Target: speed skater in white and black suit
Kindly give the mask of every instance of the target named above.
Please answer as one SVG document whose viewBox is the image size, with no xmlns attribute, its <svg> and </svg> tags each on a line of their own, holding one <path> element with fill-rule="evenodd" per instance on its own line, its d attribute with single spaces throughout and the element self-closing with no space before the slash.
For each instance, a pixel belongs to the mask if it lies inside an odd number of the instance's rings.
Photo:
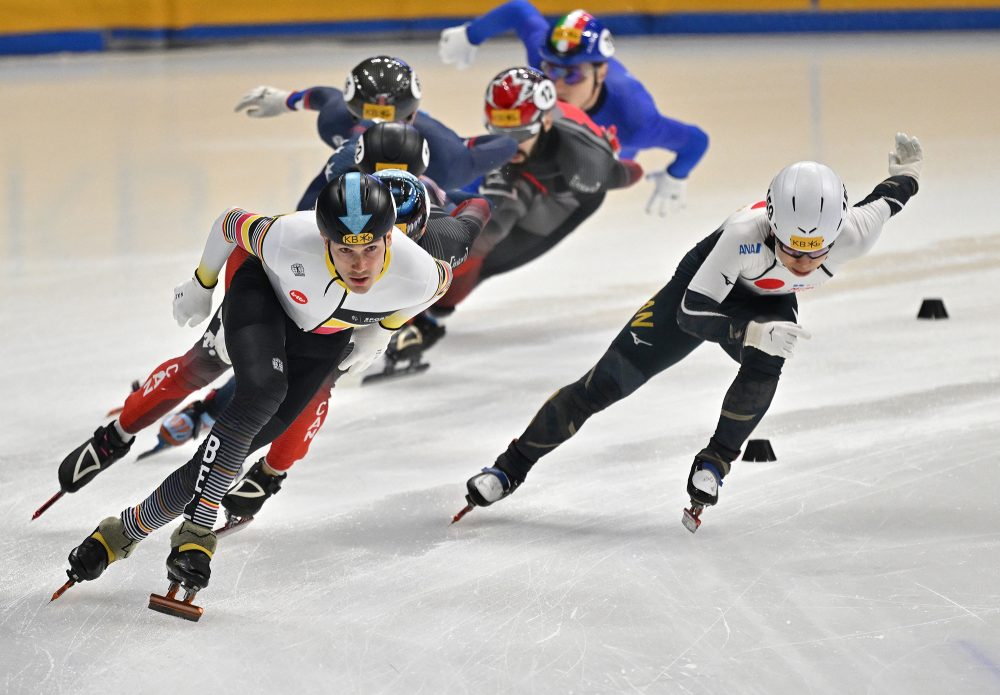
<svg viewBox="0 0 1000 695">
<path fill-rule="evenodd" d="M 227 291 L 223 312 L 224 342 L 236 376 L 236 392 L 191 460 L 172 474 L 145 500 L 104 521 L 69 557 L 71 582 L 97 578 L 112 561 L 129 556 L 138 542 L 183 513 L 185 520 L 172 536 L 167 564 L 169 577 L 194 592 L 208 584 L 216 539 L 212 530 L 220 502 L 250 451 L 265 445 L 291 423 L 333 370 L 361 372 L 384 350 L 393 332 L 444 294 L 451 282 L 451 265 L 432 257 L 404 234 L 392 235 L 397 213 L 391 189 L 379 179 L 360 173 L 349 173 L 333 180 L 320 193 L 316 209 L 268 218 L 233 207 L 216 219 L 194 277 L 175 290 L 174 315 L 180 324 L 198 324 L 210 315 L 212 290 L 227 259 L 237 245 L 251 255 L 236 272 Z"/>
<path fill-rule="evenodd" d="M 456 519 L 475 506 L 488 506 L 516 490 L 536 462 L 575 434 L 589 417 L 633 393 L 655 375 L 680 361 L 704 341 L 716 342 L 741 365 L 723 401 L 716 430 L 706 446 L 694 458 L 686 488 L 693 502 L 684 522 L 694 532 L 702 507 L 718 502 L 718 489 L 742 446 L 766 412 L 774 396 L 785 359 L 791 357 L 798 338 L 810 337 L 798 324 L 796 293 L 828 282 L 845 263 L 867 253 L 880 236 L 883 226 L 917 191 L 923 155 L 918 140 L 899 133 L 890 156 L 889 177 L 854 207 L 848 207 L 846 188 L 832 169 L 814 162 L 799 162 L 783 169 L 772 181 L 766 200 L 736 212 L 684 256 L 670 281 L 635 313 L 594 367 L 577 381 L 560 389 L 544 404 L 521 435 L 510 443 L 493 466 L 467 481 L 467 506 Z"/>
</svg>

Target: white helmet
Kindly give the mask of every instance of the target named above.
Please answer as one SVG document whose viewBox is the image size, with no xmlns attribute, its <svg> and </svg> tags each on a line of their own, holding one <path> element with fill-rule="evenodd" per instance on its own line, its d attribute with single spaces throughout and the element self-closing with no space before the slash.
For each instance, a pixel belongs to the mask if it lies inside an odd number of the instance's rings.
<svg viewBox="0 0 1000 695">
<path fill-rule="evenodd" d="M 840 233 L 848 204 L 846 189 L 840 177 L 829 167 L 815 162 L 805 161 L 792 164 L 780 171 L 773 179 L 768 190 L 766 201 L 768 219 L 774 234 L 781 243 L 792 249 L 805 252 L 813 252 L 830 246 Z"/>
</svg>

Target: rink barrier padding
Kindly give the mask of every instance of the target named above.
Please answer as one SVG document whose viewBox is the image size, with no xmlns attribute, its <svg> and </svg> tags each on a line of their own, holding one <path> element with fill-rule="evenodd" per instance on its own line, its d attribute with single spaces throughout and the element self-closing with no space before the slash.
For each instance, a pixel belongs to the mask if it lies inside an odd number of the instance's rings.
<svg viewBox="0 0 1000 695">
<path fill-rule="evenodd" d="M 369 5 L 310 0 L 287 4 L 260 0 L 201 2 L 197 0 L 163 0 L 135 3 L 65 0 L 16 1 L 0 3 L 0 54 L 25 55 L 64 51 L 85 52 L 120 48 L 185 46 L 211 43 L 310 37 L 356 38 L 368 35 L 426 38 L 493 7 L 497 1 L 413 0 L 392 5 L 400 14 L 392 20 L 369 15 Z M 926 0 L 769 0 L 755 3 L 695 0 L 657 0 L 630 4 L 633 13 L 621 14 L 621 4 L 605 1 L 584 3 L 587 9 L 599 15 L 616 35 L 650 35 L 891 31 L 1000 30 L 1000 0 L 962 0 L 961 4 Z M 567 5 L 541 1 L 534 3 L 550 18 L 571 8 Z"/>
</svg>

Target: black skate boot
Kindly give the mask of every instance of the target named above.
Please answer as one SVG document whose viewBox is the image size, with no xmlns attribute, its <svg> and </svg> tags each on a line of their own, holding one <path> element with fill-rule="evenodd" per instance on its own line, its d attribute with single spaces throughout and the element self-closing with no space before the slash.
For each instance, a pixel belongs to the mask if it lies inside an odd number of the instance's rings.
<svg viewBox="0 0 1000 695">
<path fill-rule="evenodd" d="M 691 500 L 691 509 L 685 509 L 682 522 L 693 534 L 701 524 L 700 516 L 705 506 L 714 506 L 718 501 L 718 492 L 723 483 L 723 479 L 730 469 L 730 463 L 711 450 L 706 448 L 696 456 L 692 465 L 687 482 L 687 491 Z"/>
<path fill-rule="evenodd" d="M 445 335 L 445 326 L 427 313 L 426 311 L 415 317 L 411 322 L 399 330 L 392 338 L 386 350 L 386 357 L 392 361 L 413 360 L 419 361 L 423 353 L 439 341 Z"/>
<path fill-rule="evenodd" d="M 138 542 L 126 536 L 124 532 L 124 525 L 119 516 L 105 518 L 90 536 L 70 552 L 67 560 L 71 568 L 66 571 L 68 580 L 61 589 L 54 593 L 51 600 L 55 600 L 70 587 L 79 582 L 95 580 L 101 576 L 109 564 L 117 560 L 127 558 L 134 550 Z"/>
<path fill-rule="evenodd" d="M 229 519 L 233 517 L 251 517 L 257 514 L 268 499 L 279 491 L 288 473 L 283 473 L 279 475 L 271 475 L 264 470 L 265 459 L 263 457 L 255 463 L 241 480 L 223 497 L 222 504 Z"/>
<path fill-rule="evenodd" d="M 362 383 L 370 383 L 391 378 L 420 373 L 429 368 L 429 364 L 422 361 L 424 353 L 445 335 L 445 327 L 426 312 L 415 317 L 412 321 L 397 331 L 391 338 L 385 352 L 385 365 L 382 372 L 365 377 Z"/>
<path fill-rule="evenodd" d="M 185 521 L 173 533 L 171 537 L 172 550 L 166 561 L 169 582 L 168 592 L 164 595 L 150 594 L 148 607 L 159 612 L 197 622 L 203 613 L 203 608 L 192 604 L 197 592 L 208 585 L 211 573 L 210 562 L 216 548 L 216 536 L 212 529 L 195 524 L 190 521 Z M 182 587 L 185 593 L 183 599 L 175 598 Z"/>
<path fill-rule="evenodd" d="M 208 586 L 211 572 L 210 562 L 216 548 L 217 540 L 213 530 L 196 524 L 190 521 L 184 521 L 173 533 L 171 537 L 172 549 L 166 561 L 168 576 L 171 582 L 178 582 L 186 589 L 197 591 Z"/>
<path fill-rule="evenodd" d="M 498 457 L 493 467 L 485 468 L 467 481 L 467 506 L 453 518 L 453 523 L 459 520 L 474 507 L 485 507 L 509 496 L 522 484 L 533 463 L 524 457 L 516 447 L 516 440 L 511 443 L 506 451 Z"/>
<path fill-rule="evenodd" d="M 58 470 L 58 478 L 62 492 L 74 493 L 92 480 L 98 474 L 126 455 L 129 451 L 134 440 L 123 441 L 113 423 L 97 428 L 92 437 L 70 453 L 61 463 Z"/>
<path fill-rule="evenodd" d="M 109 564 L 119 559 L 127 558 L 136 547 L 137 541 L 127 537 L 124 532 L 124 525 L 117 515 L 103 520 L 91 535 L 70 552 L 68 559 L 71 568 L 67 571 L 68 577 L 76 582 L 96 580 L 102 574 Z"/>
</svg>

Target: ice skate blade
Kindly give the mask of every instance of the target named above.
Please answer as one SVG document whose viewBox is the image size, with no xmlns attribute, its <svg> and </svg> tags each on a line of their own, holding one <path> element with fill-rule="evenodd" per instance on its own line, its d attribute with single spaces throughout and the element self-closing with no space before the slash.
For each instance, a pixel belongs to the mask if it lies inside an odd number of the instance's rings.
<svg viewBox="0 0 1000 695">
<path fill-rule="evenodd" d="M 173 448 L 168 442 L 160 440 L 153 448 L 143 452 L 138 455 L 136 460 L 139 461 L 149 458 L 157 454 L 166 449 Z"/>
<path fill-rule="evenodd" d="M 386 381 L 422 373 L 430 367 L 429 363 L 420 362 L 416 364 L 411 364 L 405 367 L 388 366 L 382 372 L 362 377 L 362 385 L 369 385 L 377 383 L 381 381 Z"/>
<path fill-rule="evenodd" d="M 235 533 L 245 528 L 255 518 L 253 515 L 244 517 L 232 517 L 233 520 L 228 521 L 214 531 L 218 539 Z"/>
<path fill-rule="evenodd" d="M 473 510 L 474 506 L 470 501 L 465 507 L 456 514 L 454 516 L 451 522 L 453 524 L 459 521 L 469 512 Z"/>
<path fill-rule="evenodd" d="M 702 523 L 700 517 L 701 512 L 703 511 L 704 507 L 697 505 L 692 505 L 691 509 L 685 508 L 682 517 L 682 523 L 692 534 L 695 533 Z"/>
<path fill-rule="evenodd" d="M 50 602 L 54 601 L 60 597 L 70 588 L 76 584 L 76 580 L 70 578 L 61 588 L 54 592 L 51 598 L 50 597 Z"/>
<path fill-rule="evenodd" d="M 47 501 L 38 509 L 33 514 L 31 520 L 33 521 L 39 517 L 61 498 L 65 493 L 64 491 L 60 490 Z"/>
<path fill-rule="evenodd" d="M 203 608 L 192 603 L 195 594 L 190 594 L 186 600 L 178 600 L 170 596 L 177 591 L 173 590 L 166 596 L 162 596 L 155 594 L 150 594 L 148 608 L 152 610 L 176 617 L 195 622 L 197 622 L 203 614 Z"/>
</svg>

